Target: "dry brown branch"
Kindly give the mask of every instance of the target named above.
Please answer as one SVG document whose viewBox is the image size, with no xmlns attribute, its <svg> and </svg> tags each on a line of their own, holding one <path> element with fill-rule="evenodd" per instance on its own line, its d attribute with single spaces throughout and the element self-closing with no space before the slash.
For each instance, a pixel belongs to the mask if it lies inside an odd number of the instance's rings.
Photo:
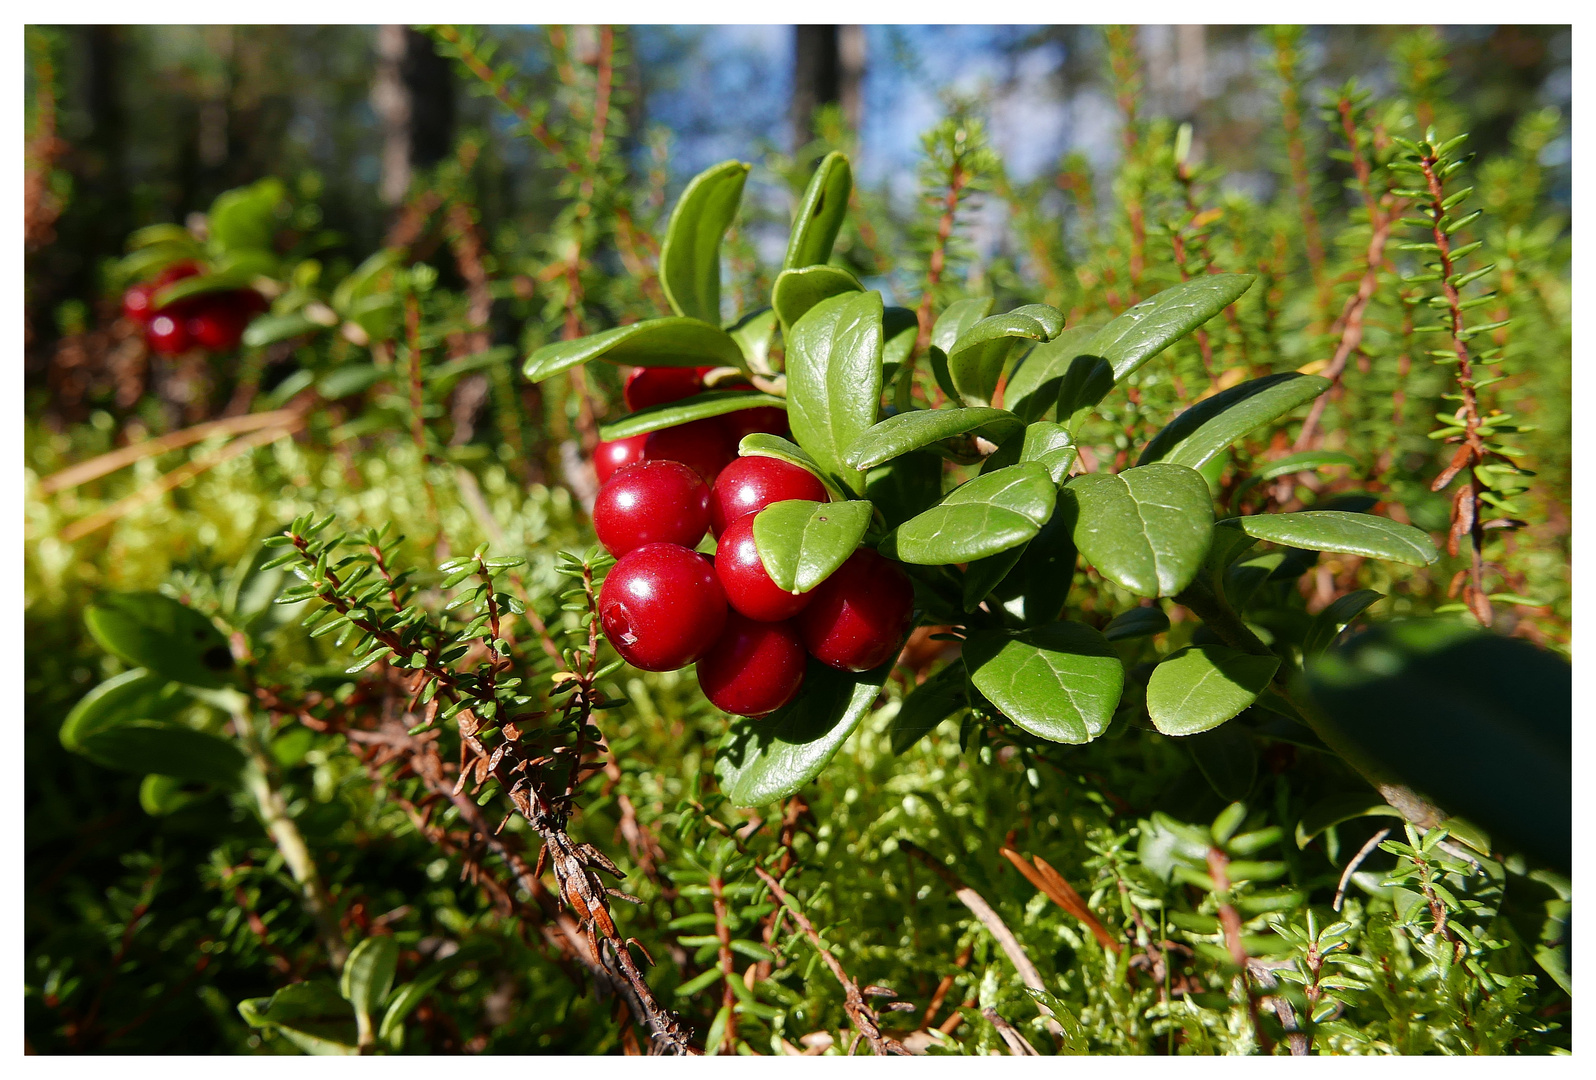
<svg viewBox="0 0 1596 1080">
<path fill-rule="evenodd" d="M 983 1007 L 982 1014 L 995 1028 L 1013 1056 L 1040 1056 L 1037 1050 L 1025 1037 L 994 1009 L 990 1007 Z"/>
<path fill-rule="evenodd" d="M 1039 973 L 1012 932 L 981 895 L 960 880 L 953 872 L 932 857 L 928 852 L 907 840 L 899 840 L 900 848 L 926 865 L 954 891 L 956 897 L 969 909 L 994 937 L 1017 970 L 1026 986 L 1039 991 L 1047 991 Z M 1045 1004 L 1037 1002 L 1038 1010 L 1044 1015 L 1049 1031 L 1059 1037 L 1064 1031 Z"/>
<path fill-rule="evenodd" d="M 797 902 L 787 893 L 773 876 L 756 862 L 752 869 L 792 915 L 799 928 L 806 936 L 843 988 L 845 997 L 844 1009 L 857 1032 L 868 1041 L 874 1053 L 880 1056 L 905 1056 L 909 1053 L 899 1041 L 881 1032 L 878 1017 L 864 999 L 856 982 L 848 975 L 834 955 L 824 946 L 818 933 Z"/>
</svg>

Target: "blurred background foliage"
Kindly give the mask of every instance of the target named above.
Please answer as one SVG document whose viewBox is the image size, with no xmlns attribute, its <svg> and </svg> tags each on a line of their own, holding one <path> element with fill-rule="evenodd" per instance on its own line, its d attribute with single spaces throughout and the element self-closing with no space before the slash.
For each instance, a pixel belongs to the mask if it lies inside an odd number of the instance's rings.
<svg viewBox="0 0 1596 1080">
<path fill-rule="evenodd" d="M 1105 467 L 1177 407 L 1256 372 L 1324 369 L 1343 336 L 1343 306 L 1368 271 L 1375 283 L 1362 340 L 1320 423 L 1324 443 L 1360 464 L 1277 500 L 1380 497 L 1386 514 L 1444 535 L 1449 500 L 1428 490 L 1449 454 L 1431 435 L 1451 382 L 1415 342 L 1407 265 L 1364 266 L 1370 228 L 1336 106 L 1352 102 L 1362 152 L 1381 161 L 1384 133 L 1469 135 L 1482 259 L 1497 265 L 1495 406 L 1534 426 L 1516 439 L 1534 479 L 1490 553 L 1498 629 L 1565 652 L 1569 643 L 1570 333 L 1570 35 L 1567 27 L 787 27 L 491 28 L 492 61 L 475 33 L 431 36 L 405 27 L 76 26 L 27 31 L 25 862 L 26 1033 L 30 1052 L 292 1052 L 284 1039 L 245 1025 L 236 1006 L 325 967 L 277 855 L 244 805 L 217 791 L 152 807 L 146 784 L 63 752 L 56 731 L 76 700 L 122 667 L 86 639 L 81 612 L 100 591 L 165 588 L 206 610 L 257 576 L 259 540 L 309 509 L 358 525 L 401 524 L 407 561 L 425 566 L 484 542 L 529 559 L 527 597 L 552 603 L 554 551 L 585 545 L 592 479 L 583 462 L 619 377 L 527 387 L 514 359 L 543 342 L 659 312 L 652 267 L 666 211 L 695 170 L 731 155 L 756 164 L 728 253 L 728 310 L 750 310 L 769 289 L 797 193 L 826 149 L 850 151 L 860 184 L 836 257 L 899 305 L 994 294 L 999 308 L 1042 300 L 1090 323 L 1209 265 L 1261 274 L 1252 294 L 1083 438 Z M 755 845 L 790 850 L 805 907 L 858 983 L 884 983 L 921 1010 L 897 1025 L 966 1052 L 1011 1047 L 980 1011 L 989 1007 L 1055 1046 L 1115 1053 L 1248 1050 L 1251 1030 L 1212 951 L 1218 899 L 1146 853 L 1149 837 L 1218 815 L 1227 802 L 1174 742 L 1153 735 L 1050 750 L 943 733 L 892 757 L 885 726 L 904 687 L 892 682 L 886 705 L 803 798 L 772 809 Z M 409 1047 L 437 1052 L 620 1052 L 634 1039 L 606 1000 L 497 901 L 474 855 L 441 854 L 336 736 L 284 723 L 271 746 L 290 808 L 319 857 L 349 934 L 397 936 L 402 974 L 470 955 L 414 1014 Z M 1566 889 L 1514 867 L 1509 904 L 1473 861 L 1419 847 L 1375 853 L 1331 933 L 1368 960 L 1323 1024 L 1319 1051 L 1445 1052 L 1566 1048 L 1569 997 L 1541 954 L 1566 924 Z M 277 316 L 315 310 L 376 251 L 406 266 L 427 379 L 407 386 L 383 365 L 383 339 L 338 307 L 334 327 L 247 345 L 233 356 L 154 357 L 119 310 L 129 234 L 168 221 L 199 231 L 216 196 L 271 175 L 280 179 Z M 622 688 L 635 706 L 605 720 L 615 764 L 572 827 L 620 862 L 643 906 L 618 913 L 660 964 L 654 988 L 703 1033 L 716 1011 L 704 957 L 670 939 L 702 925 L 701 882 L 730 811 L 716 805 L 707 764 L 724 721 L 680 674 L 633 675 Z M 1340 870 L 1381 823 L 1354 815 L 1293 843 L 1309 810 L 1358 787 L 1318 755 L 1268 743 L 1246 788 L 1250 832 L 1280 827 L 1283 885 L 1248 909 L 1260 936 L 1276 910 L 1288 956 L 1315 957 Z M 802 947 L 747 977 L 757 997 L 729 1048 L 846 1047 L 843 994 Z M 1387 880 L 1404 866 L 1453 877 L 1499 982 L 1460 988 L 1453 968 L 1402 937 L 1423 919 Z M 1423 573 L 1327 559 L 1300 586 L 1315 610 L 1356 585 L 1389 592 L 1388 616 L 1454 608 L 1456 558 Z M 234 427 L 77 484 L 40 480 L 116 449 L 299 402 L 299 425 L 237 455 Z M 1002 915 L 1040 967 L 1052 999 L 1027 993 L 993 940 L 898 840 L 910 838 L 953 863 Z M 998 853 L 1003 839 L 1062 868 L 1117 931 L 1172 950 L 1109 954 Z M 1036 1014 L 1036 1001 L 1065 1002 L 1082 1026 L 1058 1035 Z M 1229 477 L 1292 448 L 1282 437 L 1240 450 Z M 327 665 L 332 659 L 285 630 L 280 662 Z M 1118 599 L 1082 576 L 1083 610 L 1105 615 Z M 267 637 L 283 622 L 260 601 L 252 633 Z M 904 678 L 923 677 L 939 657 L 931 643 Z"/>
</svg>

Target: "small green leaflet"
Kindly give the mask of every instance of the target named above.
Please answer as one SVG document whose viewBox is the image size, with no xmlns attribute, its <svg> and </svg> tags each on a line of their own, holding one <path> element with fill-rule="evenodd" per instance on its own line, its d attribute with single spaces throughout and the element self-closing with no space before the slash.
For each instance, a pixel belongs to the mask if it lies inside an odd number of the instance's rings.
<svg viewBox="0 0 1596 1080">
<path fill-rule="evenodd" d="M 990 403 L 1009 360 L 1018 352 L 1036 342 L 1045 342 L 1057 336 L 1064 327 L 1064 315 L 1048 305 L 1033 304 L 982 319 L 964 331 L 946 351 L 951 379 L 961 399 L 968 404 L 983 406 Z"/>
<path fill-rule="evenodd" d="M 858 674 L 839 671 L 811 659 L 798 697 L 766 718 L 735 720 L 721 746 L 714 766 L 723 792 L 735 806 L 761 806 L 790 796 L 819 774 L 871 708 L 896 659 L 872 671 Z"/>
<path fill-rule="evenodd" d="M 1213 531 L 1212 504 L 1206 482 L 1196 471 L 1184 466 L 1156 462 L 1117 474 L 1093 473 L 1075 476 L 1061 490 L 1061 504 L 1072 516 L 1072 533 L 1077 549 L 1101 574 L 1139 596 L 1172 596 L 1188 585 L 1199 569 L 1211 543 Z"/>
<path fill-rule="evenodd" d="M 909 411 L 886 418 L 865 431 L 844 456 L 845 462 L 856 469 L 868 469 L 915 449 L 961 435 L 983 435 L 997 444 L 1018 433 L 1022 426 L 1017 416 L 1002 409 L 975 407 Z"/>
<path fill-rule="evenodd" d="M 1432 564 L 1438 557 L 1437 549 L 1427 534 L 1412 526 L 1365 514 L 1330 510 L 1311 510 L 1291 513 L 1247 516 L 1232 521 L 1250 537 L 1294 548 L 1356 555 L 1422 566 Z"/>
<path fill-rule="evenodd" d="M 872 505 L 864 500 L 824 503 L 801 500 L 785 500 L 767 506 L 754 517 L 753 532 L 755 544 L 766 572 L 780 589 L 795 594 L 808 592 L 828 577 L 857 549 L 871 520 Z"/>
<path fill-rule="evenodd" d="M 971 634 L 962 652 L 973 686 L 1022 729 L 1050 741 L 1073 744 L 1087 743 L 1103 733 L 1111 721 L 1123 689 L 1124 669 L 1114 649 L 1100 633 L 1081 623 L 1056 622 L 1013 634 L 984 630 Z"/>
<path fill-rule="evenodd" d="M 1179 339 L 1209 320 L 1242 295 L 1254 282 L 1254 276 L 1246 274 L 1208 274 L 1163 291 L 1127 310 L 1113 320 L 1080 349 L 1083 354 L 1105 358 L 1111 365 L 1116 383 Z"/>
<path fill-rule="evenodd" d="M 600 426 L 600 437 L 608 442 L 675 426 L 695 420 L 722 415 L 749 408 L 766 407 L 786 408 L 786 399 L 753 390 L 712 390 L 681 399 L 652 406 L 624 415 L 612 423 Z"/>
<path fill-rule="evenodd" d="M 1219 644 L 1184 648 L 1169 656 L 1154 669 L 1147 686 L 1147 705 L 1150 718 L 1159 732 L 1174 736 L 1191 735 L 1217 727 L 1246 709 L 1269 683 L 1281 662 L 1277 656 L 1255 656 Z"/>
<path fill-rule="evenodd" d="M 523 370 L 526 377 L 535 383 L 588 361 L 602 359 L 616 364 L 644 366 L 687 366 L 724 365 L 746 370 L 741 348 L 731 335 L 715 326 L 694 318 L 664 317 L 630 324 L 573 340 L 550 343 L 535 350 L 525 363 Z"/>
<path fill-rule="evenodd" d="M 1138 461 L 1142 465 L 1161 460 L 1198 469 L 1225 450 L 1238 439 L 1255 429 L 1276 420 L 1328 390 L 1331 382 L 1323 377 L 1290 372 L 1250 380 L 1199 402 L 1185 411 L 1147 443 Z"/>
<path fill-rule="evenodd" d="M 772 306 L 778 317 L 785 335 L 790 335 L 796 322 L 820 301 L 850 292 L 864 292 L 864 287 L 852 273 L 843 268 L 826 265 L 815 265 L 782 271 L 777 277 L 772 288 Z"/>
<path fill-rule="evenodd" d="M 939 564 L 966 562 L 996 554 L 1033 538 L 1053 512 L 1058 491 L 1046 469 L 1037 462 L 1025 462 L 976 477 L 947 495 L 938 505 L 910 519 L 881 542 L 881 552 L 906 563 Z"/>
<path fill-rule="evenodd" d="M 659 278 L 670 305 L 678 315 L 693 318 L 717 328 L 720 324 L 720 248 L 725 233 L 736 214 L 750 166 L 733 160 L 714 165 L 692 178 L 673 209 L 659 259 Z"/>
<path fill-rule="evenodd" d="M 856 495 L 864 492 L 865 474 L 847 465 L 843 455 L 876 420 L 882 388 L 883 303 L 878 292 L 834 296 L 815 305 L 797 323 L 787 344 L 788 419 L 795 439 L 833 481 Z"/>
<path fill-rule="evenodd" d="M 845 217 L 852 186 L 851 166 L 848 157 L 839 151 L 832 151 L 822 159 L 811 179 L 796 212 L 782 268 L 788 270 L 826 263 L 830 257 L 835 240 Z"/>
</svg>

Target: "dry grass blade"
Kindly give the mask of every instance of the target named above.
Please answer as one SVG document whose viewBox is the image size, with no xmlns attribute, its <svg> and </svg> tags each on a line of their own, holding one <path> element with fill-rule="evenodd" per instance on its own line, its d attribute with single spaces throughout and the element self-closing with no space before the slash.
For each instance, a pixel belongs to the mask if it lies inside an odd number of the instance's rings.
<svg viewBox="0 0 1596 1080">
<path fill-rule="evenodd" d="M 249 414 L 198 424 L 157 438 L 146 440 L 109 452 L 59 471 L 40 481 L 39 490 L 40 495 L 48 495 L 77 486 L 123 468 L 145 458 L 161 454 L 220 435 L 237 435 L 265 428 L 288 426 L 300 419 L 299 410 L 283 409 L 270 412 Z"/>
<path fill-rule="evenodd" d="M 233 441 L 211 454 L 191 461 L 162 476 L 159 480 L 88 516 L 63 528 L 60 532 L 62 542 L 72 543 L 144 506 L 202 473 L 234 457 L 293 434 L 303 426 L 303 417 L 293 413 L 288 422 Z"/>
</svg>

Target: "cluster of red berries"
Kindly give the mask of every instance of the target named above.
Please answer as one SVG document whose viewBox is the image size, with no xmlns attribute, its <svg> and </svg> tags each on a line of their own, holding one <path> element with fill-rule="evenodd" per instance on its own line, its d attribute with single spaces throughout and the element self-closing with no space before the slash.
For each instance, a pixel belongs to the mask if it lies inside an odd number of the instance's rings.
<svg viewBox="0 0 1596 1080">
<path fill-rule="evenodd" d="M 185 262 L 170 266 L 151 282 L 133 285 L 123 295 L 123 314 L 142 327 L 149 347 L 161 355 L 178 355 L 193 347 L 219 352 L 231 351 L 238 346 L 245 329 L 253 317 L 267 309 L 267 301 L 253 289 L 224 290 L 196 295 L 156 308 L 154 298 L 160 290 L 177 281 L 201 274 L 197 263 Z"/>
<path fill-rule="evenodd" d="M 621 468 L 642 461 L 670 460 L 682 462 L 699 473 L 711 485 L 720 471 L 736 458 L 738 446 L 743 436 L 757 432 L 785 436 L 790 434 L 784 411 L 765 405 L 698 420 L 649 433 L 598 444 L 593 461 L 601 485 Z M 623 394 L 627 407 L 633 411 L 695 395 L 705 390 L 704 377 L 712 367 L 648 367 L 634 369 L 625 380 Z M 717 389 L 749 389 L 749 383 L 739 381 L 717 385 Z"/>
<path fill-rule="evenodd" d="M 727 712 L 752 717 L 766 715 L 793 699 L 802 685 L 808 656 L 841 670 L 859 672 L 875 668 L 896 655 L 912 623 L 913 588 L 905 572 L 870 548 L 860 548 L 833 574 L 806 594 L 791 594 L 776 586 L 763 567 L 753 538 L 754 515 L 773 503 L 794 499 L 824 502 L 830 497 L 818 478 L 803 468 L 770 457 L 735 458 L 711 483 L 678 460 L 645 460 L 616 470 L 597 496 L 592 517 L 599 540 L 618 560 L 605 579 L 599 598 L 599 619 L 607 637 L 628 663 L 648 671 L 674 670 L 696 662 L 699 684 L 710 701 Z M 718 539 L 713 561 L 694 550 L 708 530 Z"/>
</svg>

